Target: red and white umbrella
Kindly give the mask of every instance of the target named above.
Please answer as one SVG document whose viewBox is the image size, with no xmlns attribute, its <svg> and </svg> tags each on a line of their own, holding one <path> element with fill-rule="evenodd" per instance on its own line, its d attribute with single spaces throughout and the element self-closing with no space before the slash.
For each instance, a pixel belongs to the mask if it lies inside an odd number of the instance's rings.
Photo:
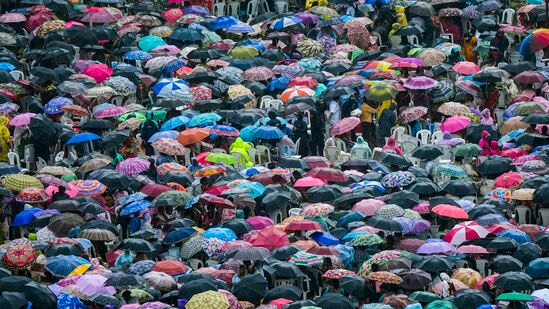
<svg viewBox="0 0 549 309">
<path fill-rule="evenodd" d="M 445 235 L 443 239 L 448 242 L 454 245 L 459 245 L 465 241 L 474 239 L 478 238 L 482 238 L 489 234 L 489 231 L 482 226 L 473 221 L 467 221 L 458 224 L 453 228 Z"/>
<path fill-rule="evenodd" d="M 315 94 L 314 90 L 304 86 L 297 86 L 286 89 L 283 93 L 282 93 L 280 98 L 283 102 L 287 102 L 289 100 L 294 97 L 301 96 L 314 96 Z"/>
</svg>

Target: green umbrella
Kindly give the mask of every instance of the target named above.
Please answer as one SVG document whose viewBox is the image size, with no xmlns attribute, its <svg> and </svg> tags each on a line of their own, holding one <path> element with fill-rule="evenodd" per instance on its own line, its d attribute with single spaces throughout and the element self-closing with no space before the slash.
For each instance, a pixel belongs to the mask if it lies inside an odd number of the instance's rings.
<svg viewBox="0 0 549 309">
<path fill-rule="evenodd" d="M 148 52 L 159 46 L 166 45 L 168 44 L 161 38 L 153 35 L 147 35 L 149 36 L 142 37 L 139 41 L 139 42 L 138 46 L 143 50 Z"/>
<path fill-rule="evenodd" d="M 437 300 L 428 304 L 425 308 L 426 309 L 458 309 L 456 305 L 455 306 L 452 302 L 445 300 Z"/>
<path fill-rule="evenodd" d="M 146 120 L 146 115 L 144 114 L 148 112 L 148 110 L 144 111 L 138 112 L 131 112 L 121 115 L 118 119 L 118 121 L 123 121 L 127 120 L 130 116 L 132 116 L 138 119 L 145 120 Z M 167 111 L 163 110 L 154 110 L 153 113 L 153 120 L 160 121 L 161 121 L 165 120 L 167 113 Z"/>
<path fill-rule="evenodd" d="M 469 157 L 477 156 L 482 150 L 482 149 L 479 145 L 470 143 L 465 143 L 467 144 L 462 144 L 458 145 L 451 150 L 454 156 Z"/>
<path fill-rule="evenodd" d="M 411 300 L 423 303 L 430 303 L 438 300 L 442 300 L 440 296 L 434 293 L 425 291 L 417 291 L 410 294 L 409 297 Z"/>
<path fill-rule="evenodd" d="M 448 177 L 459 179 L 467 178 L 468 176 L 466 172 L 462 167 L 452 164 L 441 164 L 437 166 L 435 170 L 435 174 Z"/>
<path fill-rule="evenodd" d="M 173 191 L 168 191 L 164 192 L 157 196 L 158 197 L 154 200 L 168 199 L 172 199 L 176 201 L 179 205 L 183 205 L 183 206 L 193 197 L 188 193 L 183 191 L 175 190 L 171 190 Z"/>
<path fill-rule="evenodd" d="M 230 165 L 235 164 L 239 161 L 235 157 L 229 154 L 221 153 L 211 153 L 207 155 L 205 159 L 210 162 L 216 163 L 223 162 Z"/>
<path fill-rule="evenodd" d="M 540 103 L 532 101 L 533 102 L 529 102 L 521 103 L 511 111 L 512 113 L 517 115 L 526 116 L 535 113 L 545 113 L 545 107 Z"/>
<path fill-rule="evenodd" d="M 499 295 L 496 299 L 498 301 L 533 301 L 533 297 L 527 294 L 516 292 L 511 292 L 509 293 L 504 293 Z"/>
<path fill-rule="evenodd" d="M 352 239 L 350 243 L 354 246 L 368 246 L 380 244 L 384 242 L 382 238 L 376 234 L 368 233 L 366 234 L 361 234 Z"/>
<path fill-rule="evenodd" d="M 118 117 L 118 121 L 122 122 L 123 121 L 127 120 L 129 117 L 133 117 L 144 121 L 145 119 L 146 121 L 146 117 L 143 113 L 137 112 L 128 112 L 130 113 L 126 113 Z"/>
<path fill-rule="evenodd" d="M 259 55 L 259 51 L 256 48 L 248 46 L 237 46 L 229 51 L 227 55 L 234 57 L 234 58 L 243 59 L 254 57 Z"/>
</svg>

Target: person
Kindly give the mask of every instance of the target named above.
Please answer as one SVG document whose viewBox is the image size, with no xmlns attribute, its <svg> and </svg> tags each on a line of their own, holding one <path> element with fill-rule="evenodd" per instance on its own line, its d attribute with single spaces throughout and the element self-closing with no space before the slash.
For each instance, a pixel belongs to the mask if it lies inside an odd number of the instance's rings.
<svg viewBox="0 0 549 309">
<path fill-rule="evenodd" d="M 396 22 L 392 24 L 392 28 L 388 35 L 391 45 L 391 47 L 395 48 L 399 47 L 402 41 L 402 39 L 400 35 L 396 35 L 396 32 L 401 28 L 400 24 Z"/>
<path fill-rule="evenodd" d="M 195 159 L 197 158 L 193 158 L 191 163 L 188 167 L 189 173 L 190 171 L 192 175 L 193 174 L 203 166 Z"/>
<path fill-rule="evenodd" d="M 378 129 L 378 133 L 379 145 L 384 144 L 385 142 L 385 138 L 391 136 L 391 128 L 396 125 L 396 104 L 391 103 L 388 109 L 386 109 L 382 112 L 378 122 L 379 125 Z"/>
<path fill-rule="evenodd" d="M 399 155 L 403 155 L 402 151 L 398 145 L 396 144 L 396 140 L 394 136 L 390 136 L 387 140 L 386 144 L 381 148 L 384 150 L 391 150 L 395 152 L 395 153 Z"/>
<path fill-rule="evenodd" d="M 234 285 L 242 280 L 246 274 L 246 268 L 243 264 L 239 266 L 238 271 L 232 278 L 232 283 L 234 288 Z"/>
<path fill-rule="evenodd" d="M 325 257 L 321 266 L 321 270 L 323 274 L 324 273 L 332 269 L 334 269 L 331 258 L 327 257 Z"/>
<path fill-rule="evenodd" d="M 466 61 L 477 63 L 478 59 L 477 57 L 477 53 L 473 50 L 477 45 L 477 39 L 474 34 L 472 29 L 469 29 L 466 34 L 464 38 L 464 57 Z"/>
<path fill-rule="evenodd" d="M 133 260 L 136 256 L 131 250 L 127 249 L 116 259 L 115 264 L 116 267 L 129 267 L 133 262 Z"/>
<path fill-rule="evenodd" d="M 1 148 L 0 153 L 0 161 L 7 162 L 8 160 L 7 154 L 9 151 L 10 132 L 8 128 L 7 127 L 9 120 L 8 118 L 4 116 L 0 116 L 0 144 Z"/>
<path fill-rule="evenodd" d="M 372 156 L 372 151 L 367 142 L 365 142 L 362 136 L 358 136 L 356 140 L 356 142 L 354 146 L 352 147 L 350 153 L 352 157 L 356 149 L 364 149 L 365 151 L 363 157 L 359 158 L 362 159 L 370 159 Z"/>
<path fill-rule="evenodd" d="M 147 142 L 155 133 L 159 131 L 160 128 L 156 120 L 154 120 L 154 112 L 149 111 L 146 116 L 146 120 L 142 123 L 141 128 L 141 137 L 145 142 L 145 149 L 146 155 L 152 155 L 154 154 L 154 150 L 151 145 Z"/>
<path fill-rule="evenodd" d="M 269 120 L 267 121 L 266 125 L 270 126 L 277 127 L 282 130 L 283 129 L 281 121 L 278 118 L 275 111 L 272 109 L 271 108 L 268 112 L 268 116 Z"/>
<path fill-rule="evenodd" d="M 170 163 L 175 162 L 175 159 L 171 156 L 165 153 L 160 152 L 155 161 L 155 165 L 158 166 L 164 163 Z"/>
<path fill-rule="evenodd" d="M 378 111 L 378 109 L 373 107 L 368 104 L 368 102 L 364 102 L 360 107 L 361 114 L 360 117 L 362 125 L 362 137 L 366 140 L 367 144 L 375 145 L 375 136 L 376 130 L 374 120 L 374 116 Z"/>
<path fill-rule="evenodd" d="M 324 138 L 325 126 L 324 117 L 320 111 L 316 108 L 311 110 L 311 136 L 310 151 L 311 155 L 318 155 L 322 154 L 322 152 L 324 145 Z"/>
<path fill-rule="evenodd" d="M 483 125 L 494 125 L 494 122 L 492 116 L 491 118 L 490 110 L 487 108 L 486 108 L 481 112 L 482 116 L 481 123 Z"/>
<path fill-rule="evenodd" d="M 503 62 L 505 59 L 505 53 L 507 49 L 509 46 L 509 41 L 505 35 L 502 29 L 499 29 L 496 34 L 495 38 L 491 41 L 491 46 L 495 47 L 497 49 L 497 53 L 495 55 L 494 59 L 496 63 Z"/>
<path fill-rule="evenodd" d="M 294 142 L 301 138 L 300 142 L 299 153 L 302 157 L 306 157 L 308 154 L 308 142 L 310 137 L 307 131 L 307 123 L 305 122 L 303 112 L 300 111 L 296 113 L 296 119 L 293 124 L 294 126 Z"/>
<path fill-rule="evenodd" d="M 111 158 L 111 162 L 110 162 L 113 167 L 116 167 L 118 163 L 122 162 L 124 159 L 124 157 L 119 153 L 116 150 L 112 149 L 111 149 L 109 153 L 109 155 Z"/>
<path fill-rule="evenodd" d="M 430 99 L 425 91 L 417 91 L 412 98 L 413 104 L 414 106 L 418 106 L 427 107 L 429 106 Z"/>
<path fill-rule="evenodd" d="M 403 6 L 397 5 L 395 6 L 395 10 L 397 18 L 397 22 L 399 23 L 400 27 L 401 28 L 407 26 L 408 24 L 407 18 L 405 13 L 405 9 Z"/>
<path fill-rule="evenodd" d="M 328 122 L 330 126 L 332 126 L 340 120 L 341 116 L 341 110 L 340 105 L 338 101 L 334 99 L 332 99 L 329 103 L 329 113 L 327 118 L 327 122 Z"/>
<path fill-rule="evenodd" d="M 443 271 L 440 275 L 441 289 L 441 295 L 444 299 L 453 294 L 454 294 L 455 290 L 454 284 L 451 282 L 451 278 L 445 273 Z"/>
<path fill-rule="evenodd" d="M 245 142 L 239 137 L 234 140 L 234 142 L 230 145 L 229 150 L 232 154 L 232 152 L 240 153 L 244 158 L 245 163 L 246 167 L 252 167 L 254 164 L 250 159 L 247 149 L 252 148 L 252 146 L 248 143 Z M 276 119 L 276 121 L 280 122 L 280 120 Z"/>
<path fill-rule="evenodd" d="M 66 188 L 63 186 L 59 186 L 57 192 L 53 194 L 52 199 L 52 201 L 57 201 L 69 199 L 69 195 L 66 192 Z"/>
</svg>

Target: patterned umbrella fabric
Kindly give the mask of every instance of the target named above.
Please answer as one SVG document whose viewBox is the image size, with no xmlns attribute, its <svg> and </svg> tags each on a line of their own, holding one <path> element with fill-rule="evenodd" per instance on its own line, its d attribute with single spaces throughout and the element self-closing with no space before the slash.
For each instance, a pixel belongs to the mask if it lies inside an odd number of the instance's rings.
<svg viewBox="0 0 549 309">
<path fill-rule="evenodd" d="M 15 270 L 24 269 L 29 266 L 35 261 L 36 257 L 36 252 L 33 248 L 31 244 L 14 244 L 9 246 L 8 244 L 7 249 L 2 258 L 2 264 L 9 269 Z"/>
<path fill-rule="evenodd" d="M 125 175 L 134 175 L 148 170 L 150 166 L 150 162 L 147 160 L 140 158 L 129 158 L 117 164 L 116 168 L 116 172 L 117 171 Z"/>
<path fill-rule="evenodd" d="M 44 188 L 40 180 L 34 177 L 28 175 L 20 174 L 13 174 L 5 176 L 2 180 L 2 185 L 7 188 L 16 191 L 21 191 L 21 190 L 29 187 L 42 189 Z"/>
<path fill-rule="evenodd" d="M 382 283 L 396 284 L 400 284 L 402 282 L 402 278 L 397 275 L 390 272 L 384 271 L 377 271 L 379 272 L 374 272 L 368 275 L 367 278 L 374 281 Z"/>
<path fill-rule="evenodd" d="M 77 182 L 76 187 L 79 193 L 79 195 L 88 196 L 102 195 L 107 189 L 107 187 L 100 182 L 96 180 L 81 180 Z"/>
</svg>

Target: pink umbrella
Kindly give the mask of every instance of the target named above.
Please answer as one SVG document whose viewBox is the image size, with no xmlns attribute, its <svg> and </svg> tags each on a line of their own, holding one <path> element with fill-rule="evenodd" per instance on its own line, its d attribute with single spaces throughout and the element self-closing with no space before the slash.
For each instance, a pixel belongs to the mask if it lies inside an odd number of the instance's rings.
<svg viewBox="0 0 549 309">
<path fill-rule="evenodd" d="M 335 82 L 335 85 L 342 85 L 346 86 L 350 85 L 354 83 L 364 83 L 365 79 L 366 80 L 363 76 L 357 75 L 352 75 L 350 76 L 345 76 Z"/>
<path fill-rule="evenodd" d="M 249 223 L 250 223 L 255 230 L 260 230 L 268 226 L 270 226 L 274 224 L 273 220 L 271 218 L 262 216 L 253 216 L 255 217 L 250 217 L 245 220 Z"/>
<path fill-rule="evenodd" d="M 416 64 L 418 66 L 424 66 L 424 64 L 420 59 L 407 57 L 405 58 L 400 58 L 395 60 L 394 62 L 398 63 L 401 62 L 406 62 Z"/>
<path fill-rule="evenodd" d="M 104 82 L 107 78 L 111 76 L 113 72 L 111 68 L 110 68 L 105 64 L 95 64 L 86 68 L 83 72 L 83 74 L 87 75 L 93 78 L 99 83 L 100 83 Z"/>
<path fill-rule="evenodd" d="M 455 251 L 456 253 L 469 254 L 487 254 L 489 253 L 488 250 L 483 247 L 475 245 L 464 245 L 466 246 L 461 246 L 456 249 Z"/>
<path fill-rule="evenodd" d="M 100 275 L 83 275 L 81 279 L 75 284 L 83 295 L 90 296 L 99 293 L 114 295 L 116 293 L 116 289 L 112 286 L 104 287 L 103 285 L 107 279 L 107 278 Z"/>
<path fill-rule="evenodd" d="M 410 78 L 403 83 L 404 87 L 409 89 L 416 90 L 425 90 L 433 88 L 438 85 L 437 81 L 431 78 L 424 76 L 418 76 Z"/>
<path fill-rule="evenodd" d="M 109 23 L 117 21 L 117 18 L 107 12 L 99 12 L 97 13 L 92 13 L 88 14 L 81 19 L 81 21 L 85 22 L 94 23 Z"/>
<path fill-rule="evenodd" d="M 22 126 L 29 125 L 30 123 L 30 119 L 37 115 L 33 113 L 23 113 L 15 116 L 11 119 L 10 120 L 8 124 L 11 126 Z"/>
<path fill-rule="evenodd" d="M 66 22 L 65 26 L 67 27 L 65 28 L 70 28 L 74 26 L 85 26 L 84 24 L 76 21 L 69 21 L 67 22 Z"/>
<path fill-rule="evenodd" d="M 117 117 L 126 113 L 130 111 L 126 107 L 120 106 L 116 106 L 114 107 L 108 107 L 99 111 L 96 113 L 94 113 L 94 117 L 97 118 L 104 118 Z"/>
<path fill-rule="evenodd" d="M 27 19 L 23 14 L 19 13 L 6 13 L 1 15 L 0 16 L 0 22 L 3 23 L 14 23 L 25 22 Z"/>
<path fill-rule="evenodd" d="M 29 31 L 31 31 L 37 28 L 45 22 L 50 20 L 52 18 L 53 14 L 47 11 L 42 11 L 29 17 L 25 24 L 25 28 Z"/>
<path fill-rule="evenodd" d="M 320 179 L 312 177 L 306 177 L 299 179 L 295 182 L 294 187 L 298 188 L 301 187 L 310 187 L 326 185 L 327 183 L 324 181 Z"/>
<path fill-rule="evenodd" d="M 153 49 L 151 52 L 161 52 L 166 51 L 170 54 L 172 55 L 176 55 L 180 53 L 181 50 L 176 46 L 174 45 L 162 45 Z"/>
<path fill-rule="evenodd" d="M 469 75 L 478 73 L 481 69 L 480 68 L 476 63 L 467 61 L 463 61 L 456 63 L 451 69 L 458 73 L 465 75 Z"/>
<path fill-rule="evenodd" d="M 455 86 L 460 89 L 474 97 L 479 97 L 480 99 L 483 95 L 482 94 L 482 90 L 475 84 L 471 81 L 467 80 L 459 80 L 455 82 Z"/>
<path fill-rule="evenodd" d="M 252 244 L 256 247 L 263 247 L 269 250 L 271 250 L 290 244 L 288 236 L 286 233 L 278 229 L 273 226 L 267 227 L 263 229 L 257 234 L 256 238 L 252 240 Z"/>
<path fill-rule="evenodd" d="M 69 196 L 71 198 L 75 197 L 78 195 L 78 191 L 75 185 L 71 183 L 69 183 L 69 185 L 70 189 L 65 191 Z M 55 186 L 49 185 L 45 190 L 48 195 L 53 196 L 59 190 L 57 186 Z"/>
<path fill-rule="evenodd" d="M 352 130 L 361 123 L 361 120 L 357 117 L 346 117 L 336 122 L 332 127 L 330 131 L 330 136 L 335 136 L 343 134 Z"/>
<path fill-rule="evenodd" d="M 250 248 L 254 246 L 250 243 L 246 241 L 240 240 L 234 240 L 229 242 L 224 243 L 221 249 L 221 251 L 226 252 L 231 251 L 236 249 L 245 248 Z"/>
<path fill-rule="evenodd" d="M 352 211 L 357 211 L 365 214 L 368 216 L 373 216 L 375 212 L 385 204 L 383 201 L 374 199 L 364 199 L 357 203 L 352 207 Z"/>
<path fill-rule="evenodd" d="M 465 129 L 471 122 L 471 121 L 468 117 L 464 116 L 452 116 L 443 121 L 440 127 L 443 132 L 446 131 L 452 133 Z"/>
<path fill-rule="evenodd" d="M 125 160 L 120 162 L 116 167 L 116 171 L 117 171 L 125 175 L 134 175 L 148 170 L 150 166 L 150 162 L 148 160 L 141 158 L 136 157 L 134 158 L 129 158 Z"/>
<path fill-rule="evenodd" d="M 418 249 L 420 247 L 424 244 L 425 244 L 425 240 L 416 239 L 410 238 L 406 239 L 403 239 L 395 243 L 394 248 L 397 249 L 415 253 Z"/>
</svg>

